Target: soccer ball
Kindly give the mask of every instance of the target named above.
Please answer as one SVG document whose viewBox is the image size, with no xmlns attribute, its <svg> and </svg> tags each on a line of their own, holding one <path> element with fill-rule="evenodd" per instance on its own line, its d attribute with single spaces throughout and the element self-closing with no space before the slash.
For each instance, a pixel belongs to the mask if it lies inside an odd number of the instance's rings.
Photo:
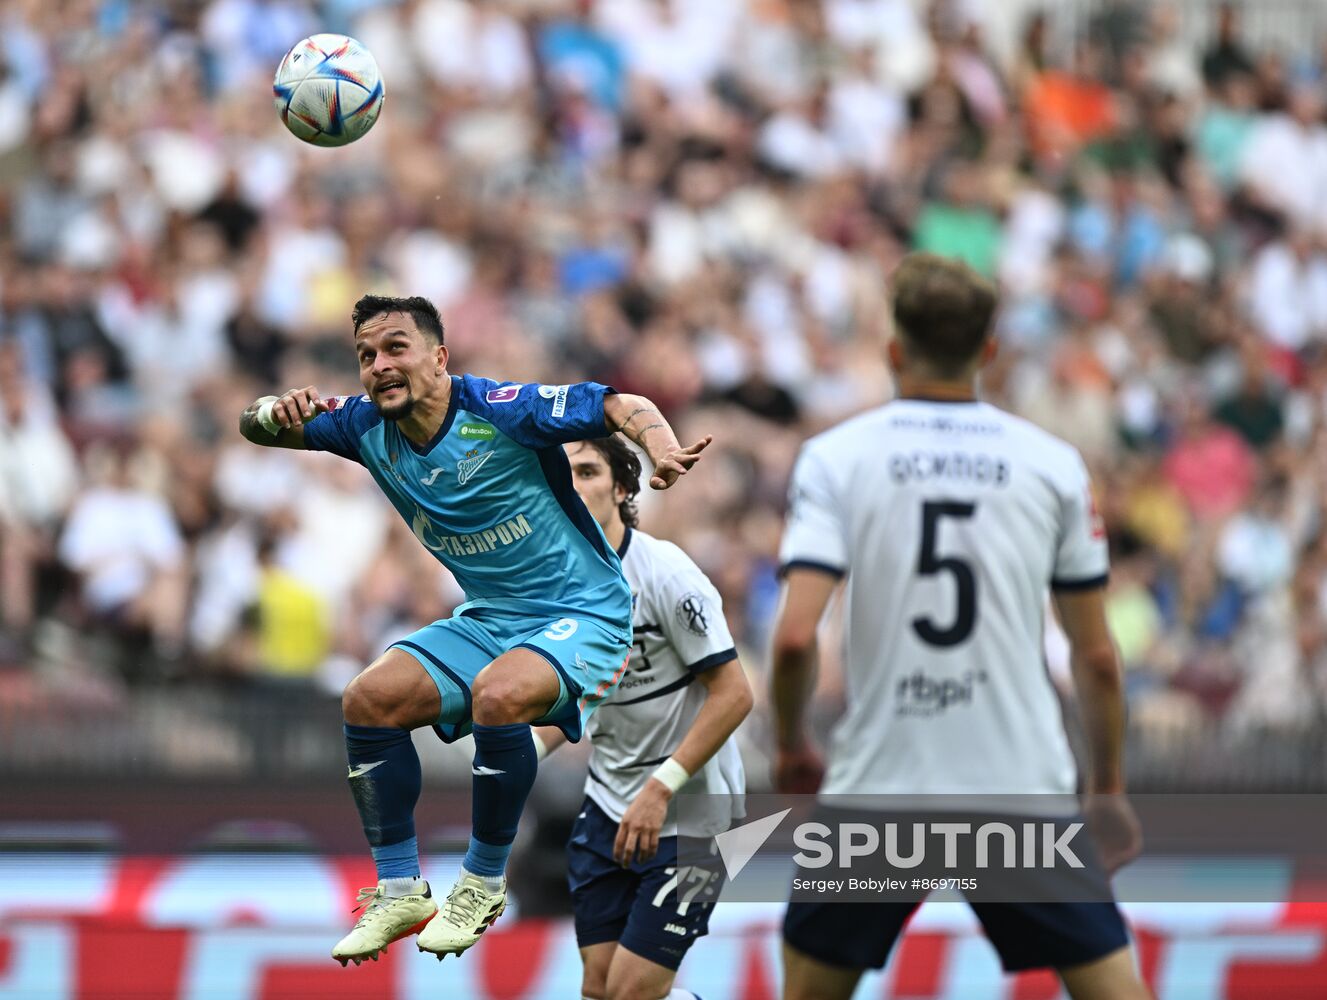
<svg viewBox="0 0 1327 1000">
<path fill-rule="evenodd" d="M 318 146 L 331 147 L 346 145 L 362 137 L 378 118 L 384 98 L 384 89 L 377 64 L 366 48 L 352 38 L 340 34 L 320 33 L 300 41 L 282 59 L 276 71 L 273 87 L 276 107 L 283 123 L 299 139 Z"/>
</svg>

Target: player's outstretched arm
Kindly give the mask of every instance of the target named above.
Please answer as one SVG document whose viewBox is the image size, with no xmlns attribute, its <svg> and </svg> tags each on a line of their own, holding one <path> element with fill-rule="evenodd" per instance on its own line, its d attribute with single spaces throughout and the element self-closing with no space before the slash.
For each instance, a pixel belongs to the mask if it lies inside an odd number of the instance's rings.
<svg viewBox="0 0 1327 1000">
<path fill-rule="evenodd" d="M 791 793 L 814 793 L 823 777 L 823 762 L 806 729 L 805 708 L 811 702 L 817 669 L 816 635 L 820 621 L 839 580 L 836 576 L 811 568 L 794 567 L 788 570 L 774 628 L 771 680 L 771 697 L 776 744 L 774 775 L 776 790 Z"/>
<path fill-rule="evenodd" d="M 643 448 L 655 467 L 649 482 L 651 488 L 658 490 L 668 489 L 698 461 L 700 454 L 712 441 L 712 434 L 685 448 L 680 445 L 673 430 L 655 405 L 645 397 L 632 394 L 614 394 L 606 397 L 604 401 L 605 424 L 611 432 L 618 431 Z"/>
<path fill-rule="evenodd" d="M 1071 669 L 1087 736 L 1090 772 L 1087 779 L 1088 802 L 1086 806 L 1107 871 L 1113 871 L 1136 856 L 1141 848 L 1141 836 L 1136 819 L 1123 795 L 1125 788 L 1123 758 L 1125 734 L 1125 706 L 1122 670 L 1116 647 L 1110 634 L 1105 615 L 1104 586 L 1087 590 L 1055 592 L 1056 610 L 1071 647 Z"/>
<path fill-rule="evenodd" d="M 714 755 L 748 715 L 754 703 L 751 689 L 739 660 L 735 658 L 696 676 L 706 690 L 706 697 L 695 719 L 670 759 L 684 773 L 677 776 L 681 781 L 697 773 Z M 614 857 L 620 864 L 629 865 L 635 860 L 646 860 L 657 854 L 660 832 L 674 791 L 657 773 L 645 785 L 628 807 L 620 824 L 614 846 Z"/>
<path fill-rule="evenodd" d="M 309 386 L 304 388 L 290 390 L 281 396 L 264 396 L 249 405 L 240 416 L 239 429 L 242 436 L 253 443 L 264 446 L 298 449 L 305 448 L 303 428 L 304 422 L 329 409 L 328 405 L 322 400 L 316 388 Z"/>
</svg>

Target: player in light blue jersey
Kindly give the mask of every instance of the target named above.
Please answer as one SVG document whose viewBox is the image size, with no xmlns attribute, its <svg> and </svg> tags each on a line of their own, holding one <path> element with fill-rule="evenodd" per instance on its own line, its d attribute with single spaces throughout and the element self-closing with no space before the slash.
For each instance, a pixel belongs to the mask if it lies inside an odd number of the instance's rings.
<svg viewBox="0 0 1327 1000">
<path fill-rule="evenodd" d="M 558 726 L 571 740 L 579 740 L 585 719 L 621 678 L 632 642 L 631 597 L 617 554 L 574 490 L 562 444 L 619 430 L 643 448 L 655 465 L 651 487 L 666 490 L 698 460 L 709 436 L 684 449 L 652 402 L 598 384 L 524 385 L 448 374 L 442 322 L 427 299 L 364 296 L 352 316 L 364 396 L 323 398 L 312 386 L 257 400 L 241 416 L 240 431 L 248 440 L 261 445 L 328 451 L 364 465 L 424 546 L 451 571 L 469 598 L 450 618 L 428 625 L 393 645 L 347 686 L 343 698 L 350 785 L 378 869 L 379 885 L 361 891 L 362 917 L 332 951 L 341 964 L 375 957 L 393 941 L 419 932 L 419 948 L 441 957 L 468 949 L 505 908 L 505 864 L 537 766 L 530 724 Z M 421 875 L 412 813 L 421 789 L 421 767 L 409 733 L 430 724 L 446 742 L 474 733 L 472 836 L 460 875 L 440 911 Z"/>
</svg>

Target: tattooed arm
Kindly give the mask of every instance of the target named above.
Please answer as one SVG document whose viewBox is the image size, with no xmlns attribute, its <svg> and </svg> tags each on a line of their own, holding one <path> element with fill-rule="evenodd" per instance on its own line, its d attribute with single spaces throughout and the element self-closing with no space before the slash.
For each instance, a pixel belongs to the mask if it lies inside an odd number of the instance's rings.
<svg viewBox="0 0 1327 1000">
<path fill-rule="evenodd" d="M 320 397 L 316 388 L 310 386 L 302 389 L 291 390 L 279 397 L 267 396 L 256 400 L 240 415 L 239 432 L 248 440 L 258 445 L 298 449 L 305 448 L 303 429 L 304 422 L 327 410 L 328 406 Z"/>
<path fill-rule="evenodd" d="M 656 464 L 668 452 L 679 449 L 679 444 L 671 428 L 652 402 L 645 397 L 629 394 L 618 394 L 605 397 L 604 408 L 606 426 L 612 431 L 620 432 L 642 447 Z"/>
<path fill-rule="evenodd" d="M 650 480 L 650 486 L 657 490 L 667 489 L 698 460 L 701 452 L 713 439 L 709 434 L 688 448 L 681 447 L 672 429 L 654 404 L 643 396 L 629 394 L 617 394 L 606 397 L 604 403 L 605 424 L 611 432 L 619 431 L 642 448 L 654 464 L 654 473 Z"/>
</svg>

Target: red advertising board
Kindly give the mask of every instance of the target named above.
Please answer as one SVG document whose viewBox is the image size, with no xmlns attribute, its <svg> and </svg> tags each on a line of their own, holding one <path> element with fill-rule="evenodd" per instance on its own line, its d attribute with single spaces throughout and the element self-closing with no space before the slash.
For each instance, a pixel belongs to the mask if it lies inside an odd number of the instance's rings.
<svg viewBox="0 0 1327 1000">
<path fill-rule="evenodd" d="M 306 856 L 89 857 L 1 855 L 0 1000 L 128 1000 L 276 1000 L 299 997 L 411 1000 L 445 996 L 479 1000 L 554 1000 L 579 996 L 579 961 L 569 921 L 502 920 L 471 953 L 439 964 L 403 941 L 376 963 L 343 969 L 329 958 L 329 948 L 350 921 L 349 906 L 356 888 L 374 880 L 365 860 Z M 1161 1000 L 1317 1000 L 1327 996 L 1327 903 L 1142 904 L 1126 907 L 1137 939 L 1143 972 Z M 961 903 L 929 903 L 923 908 L 887 970 L 866 978 L 858 997 L 937 1000 L 1055 1000 L 1059 987 L 1049 974 L 1002 978 L 994 953 Z M 694 947 L 678 981 L 710 1000 L 773 1000 L 778 996 L 778 905 L 726 904 L 718 908 L 710 936 Z M 427 874 L 439 884 L 447 884 L 456 859 L 434 859 Z"/>
</svg>

